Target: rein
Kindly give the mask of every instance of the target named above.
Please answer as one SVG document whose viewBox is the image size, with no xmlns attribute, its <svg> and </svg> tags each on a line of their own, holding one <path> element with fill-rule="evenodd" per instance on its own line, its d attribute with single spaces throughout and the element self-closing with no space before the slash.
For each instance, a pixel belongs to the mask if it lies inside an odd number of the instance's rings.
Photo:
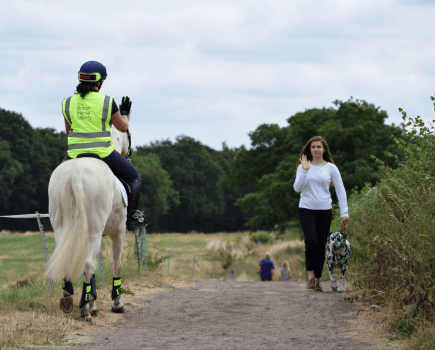
<svg viewBox="0 0 435 350">
<path fill-rule="evenodd" d="M 126 159 L 130 161 L 131 163 L 131 136 L 129 130 L 130 129 L 127 129 L 128 139 L 129 143 L 128 150 L 126 157 Z"/>
</svg>

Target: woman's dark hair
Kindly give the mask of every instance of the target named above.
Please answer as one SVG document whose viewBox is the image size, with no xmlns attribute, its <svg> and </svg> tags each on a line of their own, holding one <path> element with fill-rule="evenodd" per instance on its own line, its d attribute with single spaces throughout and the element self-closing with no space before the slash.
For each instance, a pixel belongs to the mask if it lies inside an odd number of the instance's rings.
<svg viewBox="0 0 435 350">
<path fill-rule="evenodd" d="M 95 86 L 97 86 L 98 83 L 88 82 L 81 82 L 77 85 L 76 90 L 76 94 L 78 93 L 83 98 L 91 91 L 93 91 Z"/>
<path fill-rule="evenodd" d="M 331 155 L 330 154 L 328 145 L 324 137 L 320 136 L 313 136 L 307 143 L 304 147 L 301 153 L 297 163 L 295 173 L 297 172 L 297 167 L 298 169 L 299 164 L 301 164 L 300 158 L 302 158 L 302 155 L 306 155 L 308 160 L 312 161 L 313 157 L 310 150 L 312 142 L 319 141 L 321 142 L 325 151 L 323 154 L 323 159 L 328 162 L 334 164 L 334 162 Z"/>
</svg>

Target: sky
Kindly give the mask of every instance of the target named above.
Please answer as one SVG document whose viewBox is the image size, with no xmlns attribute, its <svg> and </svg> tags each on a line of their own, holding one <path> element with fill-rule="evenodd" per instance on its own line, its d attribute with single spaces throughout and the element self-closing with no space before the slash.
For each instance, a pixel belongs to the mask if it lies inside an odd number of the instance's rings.
<svg viewBox="0 0 435 350">
<path fill-rule="evenodd" d="M 0 108 L 20 113 L 35 127 L 65 129 L 61 108 L 62 100 L 73 94 L 78 83 L 77 74 L 82 64 L 93 59 L 106 65 L 108 75 L 101 92 L 110 96 L 119 104 L 123 96 L 129 96 L 132 101 L 131 129 L 133 146 L 144 145 L 150 142 L 168 139 L 174 142 L 177 135 L 189 136 L 217 150 L 221 150 L 223 141 L 230 147 L 250 146 L 249 133 L 264 123 L 288 126 L 287 119 L 294 114 L 313 108 L 334 107 L 332 101 L 354 99 L 364 100 L 387 112 L 386 124 L 396 126 L 403 122 L 399 107 L 404 109 L 409 117 L 421 116 L 427 127 L 435 118 L 434 105 L 430 98 L 435 95 L 435 0 L 324 0 L 305 1 L 283 0 L 236 0 L 88 1 L 49 1 L 0 0 Z"/>
</svg>

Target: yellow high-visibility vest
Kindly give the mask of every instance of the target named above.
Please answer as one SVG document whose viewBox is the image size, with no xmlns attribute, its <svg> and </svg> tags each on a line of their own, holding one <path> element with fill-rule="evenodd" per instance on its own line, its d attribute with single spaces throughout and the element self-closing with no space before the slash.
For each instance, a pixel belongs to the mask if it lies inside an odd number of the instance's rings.
<svg viewBox="0 0 435 350">
<path fill-rule="evenodd" d="M 98 154 L 101 158 L 105 158 L 115 149 L 111 139 L 110 128 L 112 105 L 113 98 L 95 91 L 96 92 L 89 92 L 83 99 L 79 94 L 66 98 L 62 104 L 62 109 L 64 117 L 71 127 L 71 131 L 68 137 L 68 157 L 75 158 L 82 153 L 93 153 Z"/>
</svg>

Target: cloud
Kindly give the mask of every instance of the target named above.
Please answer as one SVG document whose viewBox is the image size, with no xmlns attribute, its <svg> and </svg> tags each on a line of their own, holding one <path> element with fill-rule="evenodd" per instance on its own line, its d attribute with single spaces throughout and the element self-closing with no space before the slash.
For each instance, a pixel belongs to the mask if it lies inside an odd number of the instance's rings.
<svg viewBox="0 0 435 350">
<path fill-rule="evenodd" d="M 79 67 L 87 60 L 97 60 L 106 65 L 109 74 L 101 92 L 114 97 L 118 103 L 123 95 L 129 95 L 133 102 L 132 127 L 137 138 L 134 144 L 142 144 L 157 139 L 175 139 L 176 135 L 183 133 L 217 149 L 226 140 L 231 147 L 249 144 L 248 133 L 263 123 L 275 123 L 284 126 L 288 117 L 309 108 L 331 107 L 334 99 L 347 100 L 351 95 L 380 107 L 388 112 L 387 123 L 401 124 L 401 115 L 397 109 L 402 106 L 410 116 L 420 115 L 428 121 L 433 119 L 433 107 L 429 97 L 433 92 L 435 52 L 430 49 L 435 43 L 432 33 L 435 6 L 409 1 L 388 0 L 350 1 L 333 0 L 308 2 L 276 0 L 266 2 L 254 0 L 167 1 L 159 3 L 131 1 L 92 2 L 80 0 L 71 3 L 45 0 L 36 2 L 17 0 L 12 2 L 0 1 L 0 12 L 5 15 L 0 24 L 0 64 L 0 107 L 20 112 L 34 126 L 64 128 L 60 107 L 62 100 L 74 93 Z"/>
</svg>

